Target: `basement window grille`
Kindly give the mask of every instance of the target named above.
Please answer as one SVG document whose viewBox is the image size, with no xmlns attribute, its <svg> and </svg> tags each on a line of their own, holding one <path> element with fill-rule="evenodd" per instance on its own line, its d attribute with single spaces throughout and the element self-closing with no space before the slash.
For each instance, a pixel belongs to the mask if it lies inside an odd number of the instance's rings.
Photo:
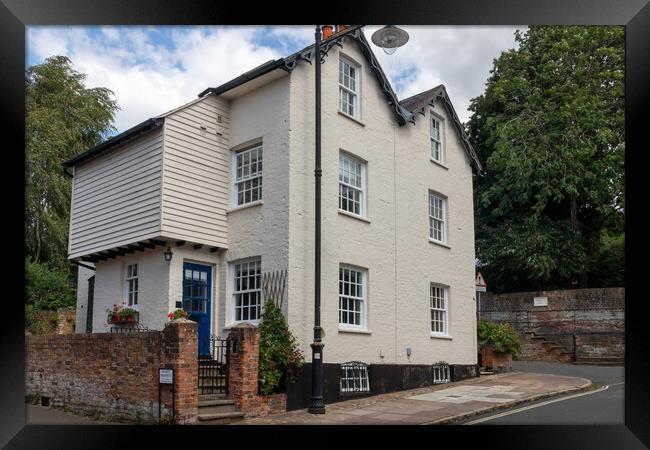
<svg viewBox="0 0 650 450">
<path fill-rule="evenodd" d="M 443 361 L 435 363 L 432 367 L 433 377 L 433 384 L 449 383 L 450 381 L 449 368 L 449 364 Z"/>
<path fill-rule="evenodd" d="M 370 392 L 368 372 L 368 368 L 367 364 L 359 361 L 351 361 L 353 362 L 341 363 L 340 384 L 341 393 L 345 395 L 351 395 Z"/>
</svg>

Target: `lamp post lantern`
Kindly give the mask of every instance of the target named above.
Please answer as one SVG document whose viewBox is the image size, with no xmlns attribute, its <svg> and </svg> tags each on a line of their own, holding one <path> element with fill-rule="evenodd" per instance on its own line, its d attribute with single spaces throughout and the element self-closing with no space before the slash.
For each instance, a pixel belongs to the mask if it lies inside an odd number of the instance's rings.
<svg viewBox="0 0 650 450">
<path fill-rule="evenodd" d="M 322 39 L 321 26 L 317 25 L 315 31 L 314 63 L 315 67 L 315 167 L 314 171 L 315 183 L 315 257 L 314 266 L 315 270 L 314 285 L 315 290 L 314 295 L 314 340 L 311 345 L 312 351 L 312 384 L 310 404 L 308 412 L 314 414 L 325 414 L 325 408 L 323 400 L 323 344 L 321 340 L 320 308 L 321 304 L 321 180 L 322 176 L 321 161 L 321 43 Z M 386 53 L 391 54 L 399 47 L 405 44 L 408 40 L 408 35 L 405 31 L 393 26 L 386 26 L 375 32 L 372 37 L 373 43 L 383 48 Z M 346 31 L 350 32 L 361 27 L 353 27 Z"/>
</svg>

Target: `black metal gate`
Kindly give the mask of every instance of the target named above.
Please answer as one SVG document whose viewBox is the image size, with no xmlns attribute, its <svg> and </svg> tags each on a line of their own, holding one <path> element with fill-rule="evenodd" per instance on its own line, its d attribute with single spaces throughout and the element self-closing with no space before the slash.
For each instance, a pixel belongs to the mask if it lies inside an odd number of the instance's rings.
<svg viewBox="0 0 650 450">
<path fill-rule="evenodd" d="M 232 341 L 212 335 L 199 340 L 198 381 L 199 394 L 228 394 L 228 383 L 229 361 L 230 352 L 232 347 Z"/>
</svg>

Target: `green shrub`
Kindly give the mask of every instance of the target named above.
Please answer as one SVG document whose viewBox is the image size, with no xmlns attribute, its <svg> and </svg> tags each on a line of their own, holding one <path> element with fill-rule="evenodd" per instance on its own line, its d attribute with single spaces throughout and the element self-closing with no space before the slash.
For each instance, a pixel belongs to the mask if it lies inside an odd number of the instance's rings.
<svg viewBox="0 0 650 450">
<path fill-rule="evenodd" d="M 510 354 L 514 357 L 518 356 L 520 349 L 519 337 L 516 331 L 508 324 L 499 324 L 486 321 L 479 321 L 477 329 L 479 351 L 486 347 L 490 347 L 496 352 Z"/>
<path fill-rule="evenodd" d="M 58 321 L 58 316 L 56 311 L 43 310 L 39 310 L 33 307 L 33 305 L 25 305 L 25 326 L 26 330 L 33 335 L 38 335 L 51 334 L 55 332 Z"/>
<path fill-rule="evenodd" d="M 67 274 L 60 270 L 55 269 L 45 264 L 25 259 L 25 304 L 32 305 L 37 309 L 54 311 L 63 307 L 74 306 L 76 302 L 75 293 L 75 289 L 70 286 L 70 280 Z"/>
<path fill-rule="evenodd" d="M 267 299 L 264 306 L 260 328 L 259 363 L 259 375 L 260 391 L 262 395 L 269 395 L 277 392 L 280 386 L 280 382 L 283 374 L 287 373 L 287 380 L 290 381 L 294 378 L 296 373 L 304 365 L 304 357 L 298 346 L 296 338 L 290 331 L 281 310 L 277 307 L 272 299 Z"/>
</svg>

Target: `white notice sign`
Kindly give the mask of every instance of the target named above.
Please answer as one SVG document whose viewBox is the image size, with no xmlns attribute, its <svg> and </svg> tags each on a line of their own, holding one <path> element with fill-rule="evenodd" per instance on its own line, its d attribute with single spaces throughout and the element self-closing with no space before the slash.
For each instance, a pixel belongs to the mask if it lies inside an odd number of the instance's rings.
<svg viewBox="0 0 650 450">
<path fill-rule="evenodd" d="M 548 306 L 548 301 L 547 297 L 534 297 L 534 306 Z"/>
<path fill-rule="evenodd" d="M 159 369 L 159 383 L 162 384 L 173 384 L 173 369 Z"/>
</svg>

